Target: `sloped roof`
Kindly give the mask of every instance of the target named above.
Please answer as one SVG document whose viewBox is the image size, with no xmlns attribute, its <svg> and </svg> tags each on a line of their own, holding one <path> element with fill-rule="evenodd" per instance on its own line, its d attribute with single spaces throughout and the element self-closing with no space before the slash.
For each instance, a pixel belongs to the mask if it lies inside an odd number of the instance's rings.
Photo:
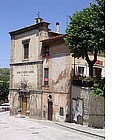
<svg viewBox="0 0 140 140">
<path fill-rule="evenodd" d="M 42 26 L 47 26 L 47 28 L 50 23 L 48 22 L 39 22 L 41 23 L 34 24 L 20 29 L 13 31 L 9 32 L 10 35 L 15 35 L 23 33 L 34 29 L 38 28 Z M 48 30 L 50 30 L 49 28 Z"/>
<path fill-rule="evenodd" d="M 54 41 L 57 41 L 64 38 L 66 35 L 67 34 L 59 34 L 61 35 L 54 36 L 44 40 L 41 40 L 41 42 L 46 43 Z"/>
</svg>

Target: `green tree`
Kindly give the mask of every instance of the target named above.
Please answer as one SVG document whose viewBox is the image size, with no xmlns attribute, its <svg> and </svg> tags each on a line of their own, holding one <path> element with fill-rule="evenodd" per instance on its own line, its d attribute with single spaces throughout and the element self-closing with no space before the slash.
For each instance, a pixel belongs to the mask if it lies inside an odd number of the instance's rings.
<svg viewBox="0 0 140 140">
<path fill-rule="evenodd" d="M 0 81 L 9 81 L 10 73 L 10 72 L 9 68 L 0 68 Z"/>
<path fill-rule="evenodd" d="M 0 103 L 2 103 L 6 101 L 8 101 L 9 86 L 9 81 L 10 77 L 9 79 L 10 73 L 10 72 L 8 68 L 0 68 Z"/>
<path fill-rule="evenodd" d="M 9 83 L 5 81 L 0 81 L 0 102 L 8 101 L 9 87 Z"/>
<path fill-rule="evenodd" d="M 82 58 L 86 60 L 89 66 L 89 74 L 92 78 L 93 74 L 93 66 L 97 60 L 97 57 L 98 53 L 103 52 L 104 52 L 105 48 L 105 42 L 104 44 L 105 38 L 105 0 L 95 0 L 95 2 L 94 4 L 90 3 L 89 7 L 83 9 L 82 11 L 74 13 L 73 16 L 70 16 L 70 22 L 66 30 L 66 34 L 65 41 L 66 44 L 69 48 L 73 57 L 78 58 L 82 57 Z M 89 55 L 93 55 L 94 57 L 92 61 L 89 57 Z"/>
</svg>

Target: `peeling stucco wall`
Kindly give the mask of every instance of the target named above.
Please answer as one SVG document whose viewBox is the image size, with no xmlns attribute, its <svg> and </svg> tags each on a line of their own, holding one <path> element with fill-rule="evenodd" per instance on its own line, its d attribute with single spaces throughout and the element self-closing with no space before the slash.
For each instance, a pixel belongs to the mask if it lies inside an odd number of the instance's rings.
<svg viewBox="0 0 140 140">
<path fill-rule="evenodd" d="M 59 54 L 59 56 L 56 55 L 58 54 L 54 55 L 54 56 L 52 60 L 52 69 L 51 74 L 50 72 L 52 78 L 51 81 L 52 79 L 53 92 L 59 91 L 62 92 L 66 92 L 67 87 L 68 89 L 67 81 L 68 77 L 67 76 L 67 71 L 66 58 L 65 54 Z"/>
<path fill-rule="evenodd" d="M 43 89 L 44 93 L 43 98 L 43 103 L 42 108 L 43 106 L 44 115 L 43 115 L 47 120 L 48 114 L 48 96 L 50 95 L 52 96 L 53 108 L 53 115 L 52 117 L 54 121 L 64 121 L 66 120 L 66 116 L 69 112 L 69 99 L 71 79 L 71 65 L 72 61 L 68 47 L 64 45 L 64 41 L 63 43 L 51 44 L 49 47 L 49 51 L 50 55 L 48 59 L 47 58 L 44 60 L 43 67 L 45 68 L 49 68 L 49 85 L 45 87 L 44 85 Z M 62 107 L 64 112 L 64 116 L 60 116 L 60 107 Z"/>
</svg>

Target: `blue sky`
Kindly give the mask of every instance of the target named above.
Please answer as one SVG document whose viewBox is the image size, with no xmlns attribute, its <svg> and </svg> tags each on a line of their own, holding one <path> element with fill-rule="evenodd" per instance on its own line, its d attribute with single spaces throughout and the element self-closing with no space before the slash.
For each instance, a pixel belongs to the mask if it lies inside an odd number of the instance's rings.
<svg viewBox="0 0 140 140">
<path fill-rule="evenodd" d="M 67 15 L 71 16 L 77 11 L 79 11 L 86 7 L 88 7 L 90 2 L 92 2 L 92 0 L 0 0 L 0 68 L 5 68 L 9 67 L 10 59 L 10 37 L 9 32 L 15 30 L 16 30 L 29 25 L 34 24 L 34 18 L 37 17 L 37 13 L 40 12 L 40 17 L 41 17 L 46 21 L 51 23 L 49 27 L 52 31 L 55 31 L 55 23 L 58 22 L 60 23 L 60 33 L 65 33 L 67 17 Z"/>
</svg>

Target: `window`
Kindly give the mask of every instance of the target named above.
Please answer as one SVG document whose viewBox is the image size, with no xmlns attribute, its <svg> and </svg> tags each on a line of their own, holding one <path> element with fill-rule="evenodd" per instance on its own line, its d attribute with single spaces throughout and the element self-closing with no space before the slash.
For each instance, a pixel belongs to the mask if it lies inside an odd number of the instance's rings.
<svg viewBox="0 0 140 140">
<path fill-rule="evenodd" d="M 44 46 L 42 49 L 42 57 L 49 57 L 49 46 Z"/>
<path fill-rule="evenodd" d="M 64 116 L 64 108 L 62 107 L 60 107 L 60 116 Z"/>
<path fill-rule="evenodd" d="M 49 70 L 50 69 L 46 68 L 44 70 L 44 85 L 48 85 L 49 72 Z"/>
<path fill-rule="evenodd" d="M 23 54 L 23 59 L 29 59 L 29 45 L 30 39 L 26 39 L 28 40 L 23 40 L 22 42 L 24 51 Z"/>
<path fill-rule="evenodd" d="M 84 68 L 86 67 L 78 66 L 78 74 L 84 75 Z"/>
<path fill-rule="evenodd" d="M 28 59 L 29 57 L 29 44 L 24 44 L 24 59 Z"/>
<path fill-rule="evenodd" d="M 96 77 L 100 77 L 101 75 L 102 68 L 101 70 L 101 68 L 93 67 L 93 76 Z"/>
</svg>

